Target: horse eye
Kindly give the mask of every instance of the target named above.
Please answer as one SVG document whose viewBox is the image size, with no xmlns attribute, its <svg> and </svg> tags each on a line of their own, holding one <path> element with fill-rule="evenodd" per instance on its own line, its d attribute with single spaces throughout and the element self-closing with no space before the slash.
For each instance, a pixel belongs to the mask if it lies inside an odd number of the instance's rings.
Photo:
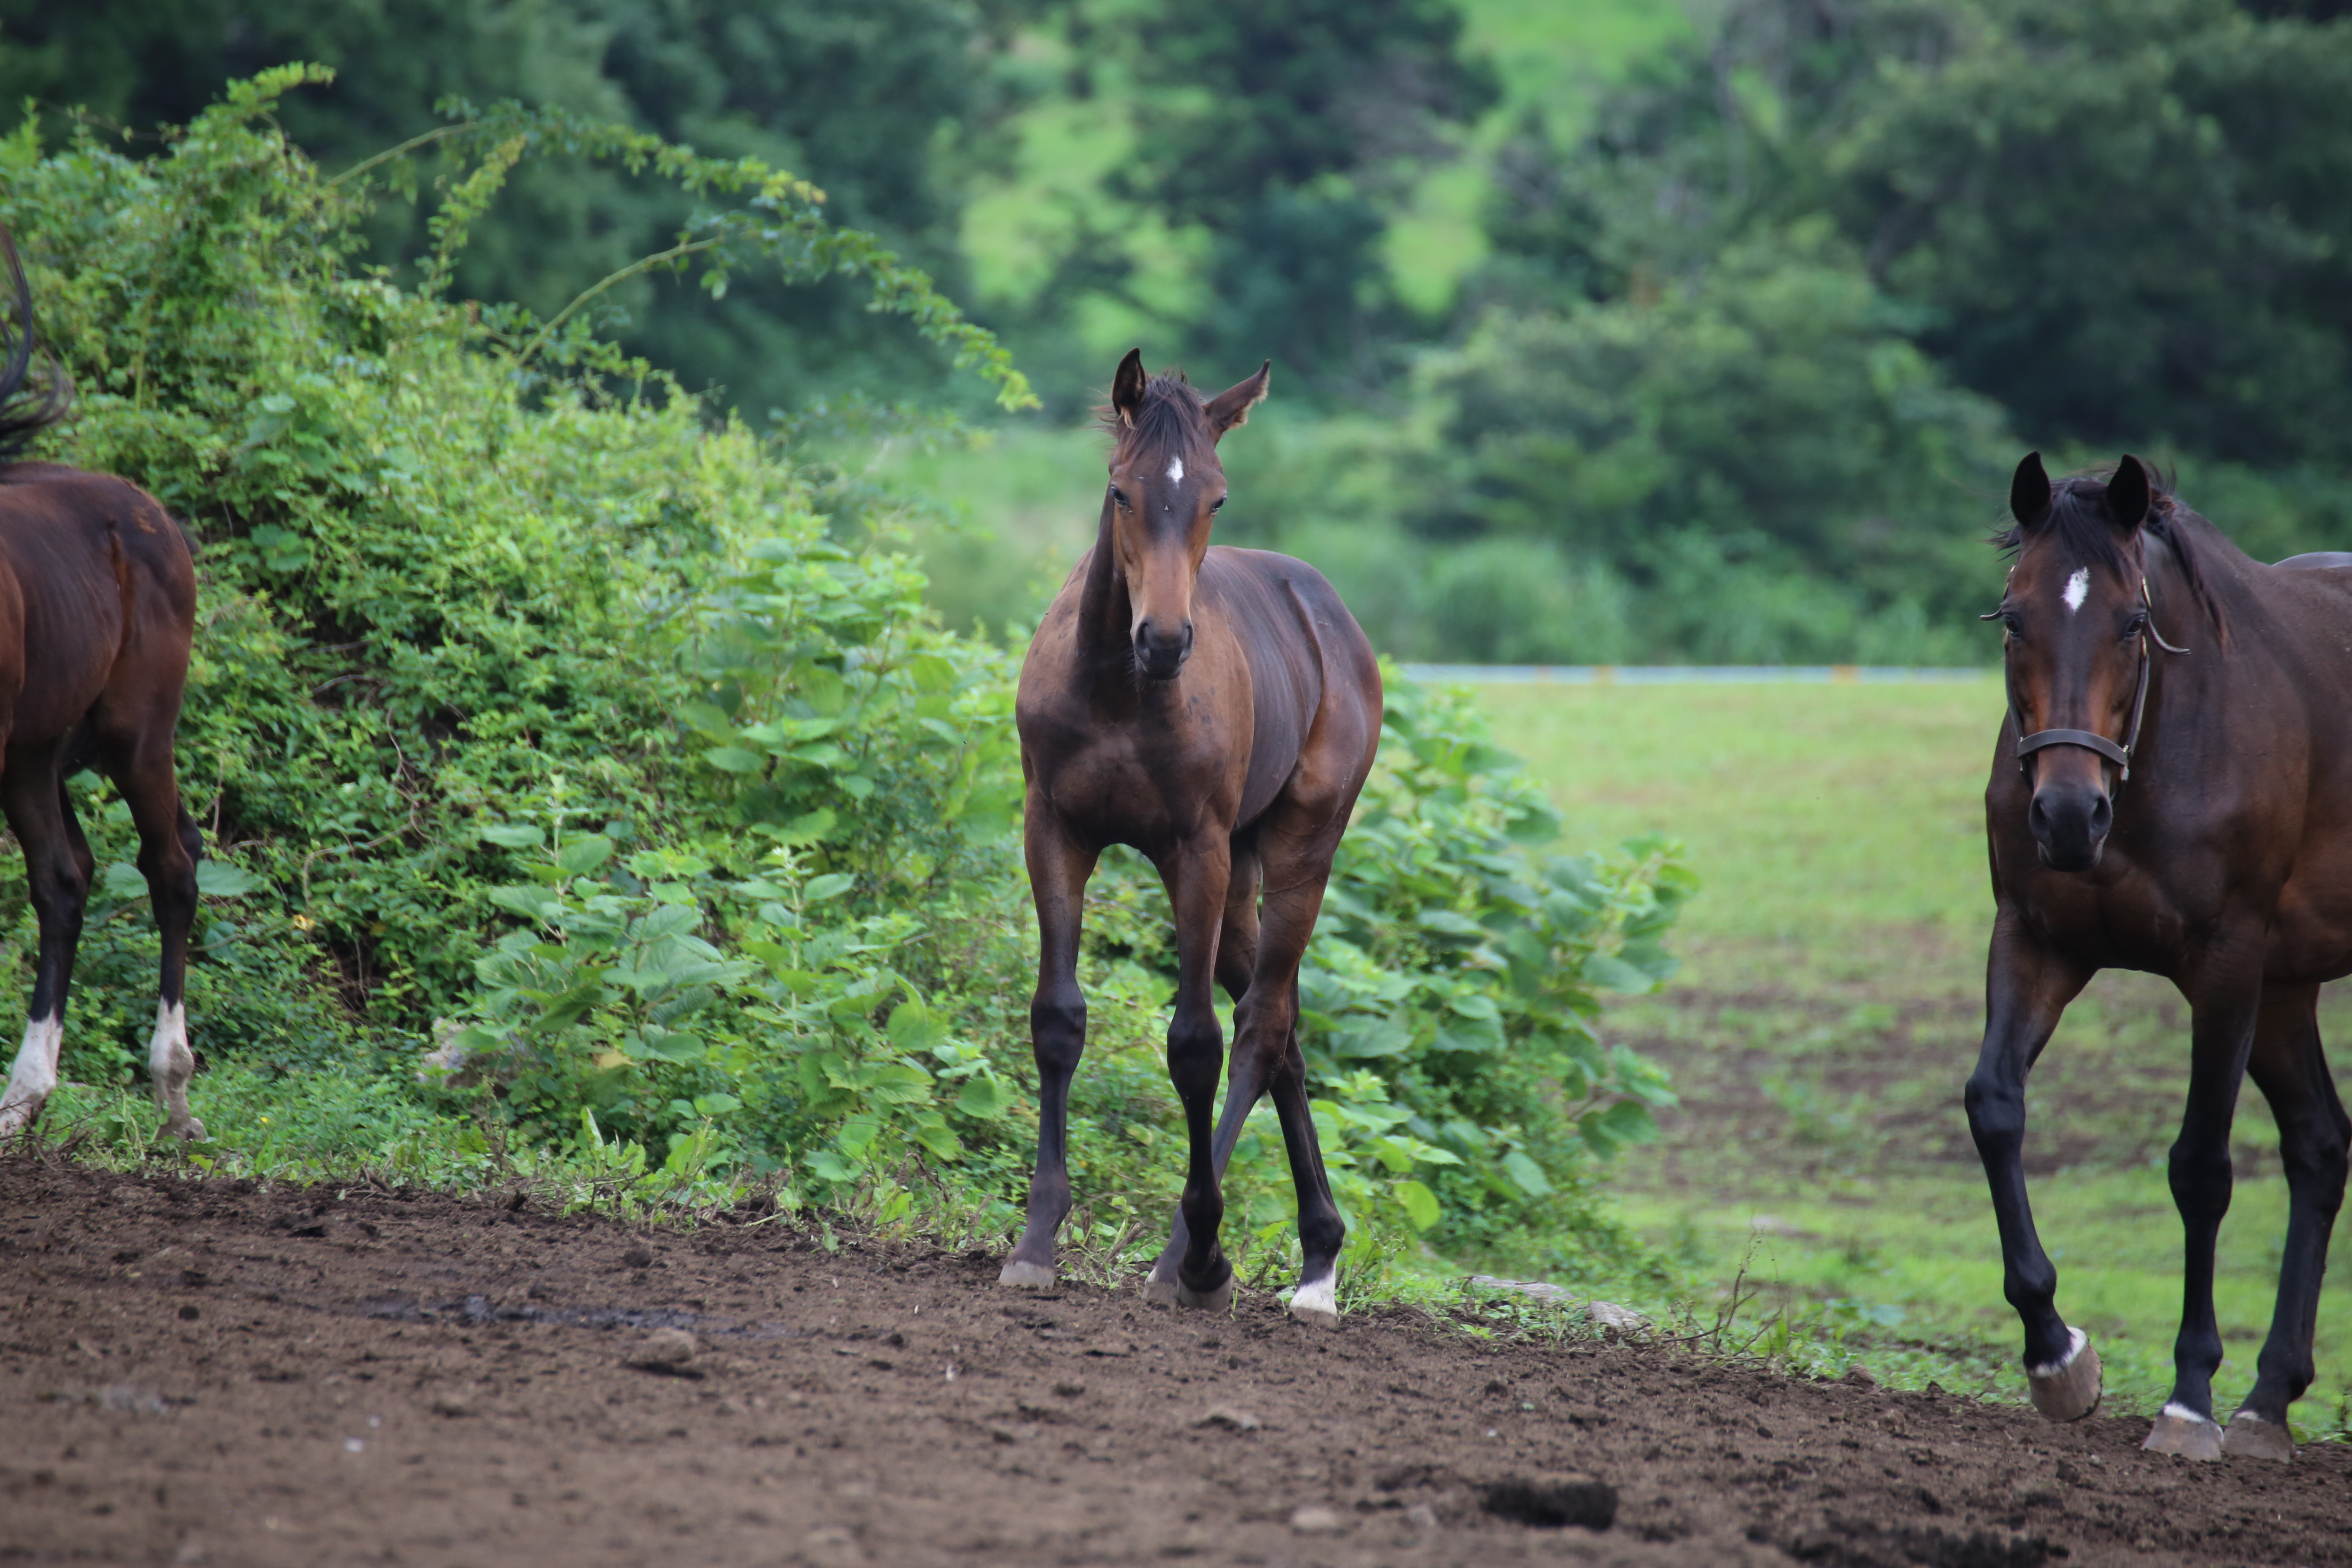
<svg viewBox="0 0 2352 1568">
<path fill-rule="evenodd" d="M 1226 500 L 1225 496 L 1220 496 L 1212 504 L 1211 510 L 1213 513 L 1221 510 Z"/>
<path fill-rule="evenodd" d="M 1111 489 L 1112 499 L 1120 509 L 1126 509 L 1130 505 L 1129 500 L 1125 492 L 1114 485 Z"/>
</svg>

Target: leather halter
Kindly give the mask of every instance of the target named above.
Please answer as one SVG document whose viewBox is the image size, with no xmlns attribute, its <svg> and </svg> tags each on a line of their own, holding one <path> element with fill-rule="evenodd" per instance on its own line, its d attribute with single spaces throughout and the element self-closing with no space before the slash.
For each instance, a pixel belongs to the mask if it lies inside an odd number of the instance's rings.
<svg viewBox="0 0 2352 1568">
<path fill-rule="evenodd" d="M 2149 641 L 2171 654 L 2187 655 L 2189 649 L 2170 644 L 2154 628 L 2151 596 L 2144 574 L 2142 578 L 2142 630 L 2140 636 L 2140 662 L 2129 727 L 2121 743 L 2091 731 L 2054 728 L 2025 735 L 2013 689 L 2004 673 L 2011 724 L 2021 736 L 2015 751 L 2021 772 L 2031 783 L 2031 772 L 2026 760 L 2032 752 L 2055 745 L 2074 745 L 2093 751 L 2120 767 L 2118 784 L 2130 778 L 2130 762 L 2140 736 L 2153 660 Z"/>
</svg>

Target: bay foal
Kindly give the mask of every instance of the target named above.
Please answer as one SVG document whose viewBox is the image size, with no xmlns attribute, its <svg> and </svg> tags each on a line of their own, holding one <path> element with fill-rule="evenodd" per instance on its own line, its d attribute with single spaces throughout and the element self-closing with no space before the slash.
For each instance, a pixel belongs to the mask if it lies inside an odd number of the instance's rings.
<svg viewBox="0 0 2352 1568">
<path fill-rule="evenodd" d="M 157 501 L 129 482 L 58 465 L 17 461 L 33 437 L 64 416 L 68 401 L 59 377 L 37 374 L 29 286 L 6 233 L 0 229 L 0 245 L 15 284 L 19 333 L 0 381 L 0 808 L 24 851 L 40 945 L 26 1036 L 0 1100 L 0 1147 L 13 1141 L 36 1121 L 57 1083 L 68 988 L 94 861 L 63 784 L 71 773 L 94 763 L 110 778 L 130 807 L 141 839 L 140 859 L 162 936 L 162 992 L 150 1052 L 151 1082 L 170 1135 L 196 1140 L 205 1135 L 185 1098 L 194 1063 L 186 1031 L 182 985 L 196 900 L 197 830 L 180 805 L 173 752 L 193 633 L 196 582 L 182 531 Z"/>
<path fill-rule="evenodd" d="M 2004 623 L 2010 703 L 1985 799 L 1997 911 L 1988 968 L 1986 1035 L 1966 1103 L 2000 1225 L 2007 1298 L 2021 1316 L 2030 1391 L 2043 1415 L 2066 1421 L 2089 1415 L 2101 1394 L 2098 1356 L 2054 1308 L 2056 1274 L 2034 1231 L 2021 1168 L 2025 1079 L 2066 1005 L 2103 966 L 2148 971 L 2171 979 L 2191 1007 L 2190 1084 L 2168 1179 L 2185 1229 L 2184 1297 L 2173 1390 L 2145 1446 L 2197 1458 L 2293 1458 L 2286 1411 L 2313 1381 L 2315 1321 L 2330 1234 L 2347 1182 L 2348 1124 L 2324 1058 L 2315 1015 L 2319 985 L 2352 972 L 2352 574 L 2331 556 L 2256 564 L 2126 456 L 2108 480 L 2080 475 L 2052 485 L 2036 453 L 2022 460 L 2012 481 L 2015 562 L 1995 617 Z M 2242 1077 L 2250 1074 L 2274 1112 L 2290 1202 L 2276 1306 L 2252 1389 L 2224 1430 L 2214 1419 L 2211 1381 L 2223 1355 L 2212 1298 L 2217 1232 L 2232 1194 L 2229 1133 Z"/>
<path fill-rule="evenodd" d="M 1278 554 L 1209 545 L 1213 519 L 1227 496 L 1217 445 L 1266 395 L 1270 367 L 1206 401 L 1178 374 L 1146 378 L 1139 350 L 1118 366 L 1108 422 L 1114 442 L 1096 543 L 1065 584 L 1028 648 L 1016 708 L 1026 789 L 1025 849 L 1041 934 L 1040 973 L 1030 1018 L 1041 1087 L 1040 1142 L 1024 1234 L 1000 1275 L 1007 1286 L 1051 1285 L 1055 1236 L 1072 1204 L 1066 1162 L 1067 1095 L 1083 1048 L 1087 1008 L 1076 977 L 1084 889 L 1106 846 L 1132 845 L 1154 862 L 1171 897 L 1180 968 L 1167 1058 L 1190 1139 L 1187 1174 L 1171 1236 L 1145 1286 L 1152 1300 L 1217 1309 L 1231 1300 L 1231 1268 L 1218 1247 L 1222 1176 L 1246 1114 L 1271 1092 L 1297 1187 L 1304 1268 L 1290 1310 L 1304 1321 L 1337 1323 L 1336 1260 L 1345 1233 L 1321 1163 L 1297 1037 L 1298 971 L 1341 835 L 1373 761 L 1383 712 L 1380 674 L 1369 643 L 1333 590 L 1310 566 Z M 1210 987 L 1221 984 L 1237 1004 L 1229 1085 L 1213 1135 L 1210 1119 L 1223 1044 Z"/>
</svg>

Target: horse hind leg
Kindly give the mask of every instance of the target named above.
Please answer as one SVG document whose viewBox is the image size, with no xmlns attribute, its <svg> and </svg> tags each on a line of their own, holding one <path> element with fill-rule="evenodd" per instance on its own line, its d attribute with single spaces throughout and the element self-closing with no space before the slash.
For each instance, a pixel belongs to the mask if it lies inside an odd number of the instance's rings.
<svg viewBox="0 0 2352 1568">
<path fill-rule="evenodd" d="M 25 1133 L 37 1118 L 58 1080 L 64 1011 L 85 907 L 89 871 L 88 848 L 66 825 L 56 748 L 47 748 L 29 755 L 11 755 L 0 778 L 0 805 L 26 856 L 29 893 L 39 928 L 39 951 L 26 1035 L 0 1102 L 0 1145 Z"/>
<path fill-rule="evenodd" d="M 2223 1433 L 2223 1449 L 2231 1456 L 2287 1460 L 2295 1457 L 2286 1411 L 2313 1382 L 2316 1311 L 2332 1227 L 2345 1191 L 2352 1130 L 2330 1078 L 2316 1026 L 2316 986 L 2278 992 L 2267 988 L 2247 1069 L 2274 1111 L 2290 1197 L 2288 1223 L 2273 1321 L 2259 1357 L 2256 1382 Z"/>
<path fill-rule="evenodd" d="M 190 1110 L 186 1093 L 195 1065 L 185 1018 L 184 983 L 190 937 L 197 907 L 196 867 L 202 838 L 179 799 L 170 729 L 152 724 L 127 735 L 101 733 L 100 753 L 109 773 L 130 807 L 141 843 L 137 863 L 146 880 L 162 944 L 157 1015 L 149 1051 L 152 1093 L 164 1117 L 164 1135 L 197 1142 L 207 1137 L 204 1124 Z"/>
</svg>

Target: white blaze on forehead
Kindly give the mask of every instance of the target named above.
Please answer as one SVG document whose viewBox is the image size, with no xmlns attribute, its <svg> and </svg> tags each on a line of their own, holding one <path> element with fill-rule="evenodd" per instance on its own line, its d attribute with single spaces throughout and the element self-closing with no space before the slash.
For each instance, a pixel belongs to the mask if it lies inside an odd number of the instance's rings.
<svg viewBox="0 0 2352 1568">
<path fill-rule="evenodd" d="M 1181 482 L 1184 474 L 1184 466 L 1181 457 L 1172 457 L 1167 473 L 1167 478 L 1172 483 Z"/>
<path fill-rule="evenodd" d="M 2063 602 L 2071 614 L 2078 612 L 2085 600 L 2089 585 L 2089 574 L 2087 568 L 2078 568 L 2067 579 L 2063 593 Z"/>
</svg>

